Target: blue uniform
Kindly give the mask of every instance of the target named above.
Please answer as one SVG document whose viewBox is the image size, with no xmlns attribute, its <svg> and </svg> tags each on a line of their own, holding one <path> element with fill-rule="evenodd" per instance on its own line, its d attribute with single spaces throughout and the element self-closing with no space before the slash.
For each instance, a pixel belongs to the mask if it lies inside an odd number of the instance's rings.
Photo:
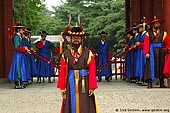
<svg viewBox="0 0 170 113">
<path fill-rule="evenodd" d="M 126 77 L 131 78 L 132 78 L 134 74 L 132 73 L 134 72 L 133 69 L 134 71 L 133 67 L 134 57 L 133 52 L 131 49 L 126 55 L 125 59 L 126 58 L 125 62 L 126 60 L 125 65 L 125 73 Z M 131 48 L 134 43 L 134 37 L 133 37 L 129 39 L 128 44 L 129 48 L 130 46 Z"/>
<path fill-rule="evenodd" d="M 143 47 L 138 47 L 137 54 L 136 68 L 137 72 L 136 70 L 136 74 L 140 77 L 140 79 L 144 78 L 144 62 L 146 59 L 146 58 L 143 52 Z M 142 34 L 141 35 L 139 40 L 140 44 L 144 43 L 144 38 L 146 34 L 146 32 L 145 32 Z"/>
<path fill-rule="evenodd" d="M 136 77 L 134 78 L 139 77 L 138 72 L 139 69 L 137 68 L 138 54 L 139 54 L 137 48 L 133 50 L 133 66 L 132 64 L 133 68 L 133 72 L 132 77 Z M 133 45 L 134 44 L 137 42 L 139 42 L 140 36 L 141 35 L 137 33 L 134 37 Z"/>
<path fill-rule="evenodd" d="M 29 62 L 31 76 L 34 77 L 38 75 L 37 69 L 37 65 L 35 59 L 35 58 L 32 54 L 28 54 L 27 59 L 28 57 L 28 64 Z M 27 39 L 26 38 L 27 44 L 27 46 L 30 50 L 31 46 L 31 40 Z"/>
<path fill-rule="evenodd" d="M 38 73 L 39 77 L 52 77 L 53 73 L 53 70 L 51 65 L 47 63 L 42 60 L 38 59 L 37 61 L 37 65 Z M 54 46 L 53 45 L 50 41 L 46 40 L 43 42 L 43 48 L 39 48 L 38 53 L 41 57 L 42 56 L 50 61 L 52 61 L 52 54 L 51 56 L 52 52 L 50 52 L 54 50 Z"/>
<path fill-rule="evenodd" d="M 98 41 L 98 46 L 97 44 L 98 48 L 98 69 L 104 65 L 108 63 L 108 57 L 109 45 L 108 41 L 105 41 L 102 45 L 102 42 L 100 41 Z M 111 74 L 111 72 L 110 67 L 105 67 L 102 71 L 98 73 L 98 77 L 100 80 L 102 76 L 107 76 L 108 78 Z"/>
<path fill-rule="evenodd" d="M 13 43 L 15 50 L 13 59 L 9 73 L 8 79 L 14 81 L 16 81 L 20 80 L 22 82 L 27 82 L 27 81 L 32 79 L 30 75 L 29 69 L 28 66 L 28 61 L 25 54 L 24 43 L 23 39 L 17 34 L 13 37 Z M 22 49 L 23 51 L 20 50 Z"/>
</svg>

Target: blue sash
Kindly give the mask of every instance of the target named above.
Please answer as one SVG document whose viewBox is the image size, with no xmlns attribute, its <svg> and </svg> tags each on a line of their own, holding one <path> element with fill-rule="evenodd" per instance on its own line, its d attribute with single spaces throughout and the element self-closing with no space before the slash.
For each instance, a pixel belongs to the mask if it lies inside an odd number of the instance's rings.
<svg viewBox="0 0 170 113">
<path fill-rule="evenodd" d="M 69 75 L 68 73 L 69 77 L 69 81 L 70 89 L 71 105 L 71 113 L 76 113 L 76 98 L 75 94 L 76 96 L 75 91 L 75 86 L 74 73 L 75 70 L 69 70 Z M 88 70 L 86 69 L 82 69 L 84 70 L 79 70 L 79 77 L 86 76 L 84 77 L 88 76 Z"/>
<path fill-rule="evenodd" d="M 144 63 L 146 62 L 146 58 L 143 52 L 143 49 L 138 49 L 138 57 L 137 70 L 138 71 L 137 76 L 138 74 L 141 79 L 144 77 Z M 142 34 L 139 41 L 142 43 L 144 42 L 144 38 L 146 34 L 146 32 Z"/>
<path fill-rule="evenodd" d="M 152 81 L 154 81 L 155 75 L 155 69 L 154 65 L 155 67 L 154 60 L 154 48 L 162 48 L 162 44 L 160 43 L 156 44 L 151 44 L 150 47 L 150 61 L 151 73 Z"/>
</svg>

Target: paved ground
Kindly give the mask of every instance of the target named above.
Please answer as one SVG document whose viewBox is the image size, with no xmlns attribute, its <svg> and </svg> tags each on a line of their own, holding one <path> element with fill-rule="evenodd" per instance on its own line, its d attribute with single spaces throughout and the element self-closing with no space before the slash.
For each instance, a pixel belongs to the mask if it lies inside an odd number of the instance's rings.
<svg viewBox="0 0 170 113">
<path fill-rule="evenodd" d="M 113 81 L 109 83 L 105 81 L 103 81 L 99 83 L 99 87 L 96 91 L 96 95 L 98 103 L 100 113 L 170 113 L 170 89 L 159 89 L 161 88 L 146 89 L 146 87 L 137 86 L 137 85 L 120 80 L 111 80 Z M 59 113 L 60 108 L 61 104 L 61 98 L 59 90 L 55 87 L 55 86 L 57 82 L 57 79 L 55 83 L 44 83 L 38 84 L 34 83 L 30 85 L 25 89 L 13 89 L 13 84 L 9 82 L 3 81 L 5 80 L 0 80 L 0 113 Z"/>
</svg>

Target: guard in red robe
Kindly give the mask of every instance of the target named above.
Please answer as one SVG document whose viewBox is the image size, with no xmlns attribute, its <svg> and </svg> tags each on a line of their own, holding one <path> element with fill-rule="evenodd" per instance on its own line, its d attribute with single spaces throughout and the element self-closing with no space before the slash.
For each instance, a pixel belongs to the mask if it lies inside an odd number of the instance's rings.
<svg viewBox="0 0 170 113">
<path fill-rule="evenodd" d="M 165 43 L 166 47 L 163 48 L 163 49 L 165 53 L 165 61 L 163 73 L 165 78 L 167 79 L 167 85 L 169 89 L 170 87 L 170 38 L 167 38 L 166 45 Z"/>
<path fill-rule="evenodd" d="M 159 78 L 160 82 L 160 88 L 164 88 L 165 87 L 164 82 L 164 77 L 163 73 L 165 58 L 165 54 L 163 50 L 163 48 L 167 48 L 167 45 L 169 41 L 169 36 L 165 31 L 161 29 L 160 20 L 155 16 L 152 21 L 152 27 L 146 34 L 144 40 L 144 46 L 143 50 L 148 62 L 150 62 L 147 64 L 150 64 L 150 69 L 144 71 L 147 71 L 147 73 L 144 78 L 148 80 L 148 88 L 152 88 L 152 82 L 153 82 L 155 78 Z"/>
<path fill-rule="evenodd" d="M 170 64 L 170 37 L 168 34 L 168 38 L 166 38 L 164 43 L 165 47 L 163 49 L 166 55 L 165 54 L 165 58 L 164 71 L 163 72 L 165 77 L 168 79 L 170 78 L 170 66 L 169 68 Z"/>
<path fill-rule="evenodd" d="M 98 113 L 97 106 L 95 99 L 94 91 L 98 86 L 97 87 L 96 74 L 96 68 L 94 56 L 91 51 L 87 48 L 83 48 L 83 38 L 86 34 L 81 27 L 75 26 L 71 30 L 66 31 L 65 34 L 66 35 L 71 37 L 70 41 L 71 45 L 71 48 L 65 51 L 62 55 L 61 60 L 61 64 L 58 81 L 57 88 L 59 88 L 61 92 L 62 98 L 63 96 L 63 101 L 60 113 Z"/>
</svg>

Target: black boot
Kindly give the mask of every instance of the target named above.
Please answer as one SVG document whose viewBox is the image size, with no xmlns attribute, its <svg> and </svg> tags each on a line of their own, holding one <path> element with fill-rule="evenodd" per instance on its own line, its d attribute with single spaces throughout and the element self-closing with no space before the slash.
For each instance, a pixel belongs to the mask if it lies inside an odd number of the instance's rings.
<svg viewBox="0 0 170 113">
<path fill-rule="evenodd" d="M 45 77 L 43 77 L 43 84 L 45 81 Z"/>
<path fill-rule="evenodd" d="M 13 88 L 17 89 L 21 89 L 21 85 L 20 87 L 18 81 L 15 81 L 15 87 Z"/>
<path fill-rule="evenodd" d="M 167 88 L 164 84 L 164 79 L 160 79 L 160 88 Z"/>
<path fill-rule="evenodd" d="M 41 77 L 37 77 L 37 84 L 40 84 L 41 82 Z"/>
<path fill-rule="evenodd" d="M 147 88 L 150 89 L 153 87 L 152 84 L 152 80 L 150 79 L 148 80 L 148 84 Z"/>
<path fill-rule="evenodd" d="M 21 80 L 19 78 L 16 82 L 15 80 L 15 89 L 22 89 L 21 82 Z"/>
<path fill-rule="evenodd" d="M 99 76 L 97 82 L 101 82 L 102 78 L 100 77 Z"/>
<path fill-rule="evenodd" d="M 141 82 L 139 77 L 137 77 L 136 80 L 135 84 L 136 82 L 136 84 L 140 84 Z"/>
<path fill-rule="evenodd" d="M 131 83 L 132 83 L 132 78 L 129 78 L 128 82 Z"/>
<path fill-rule="evenodd" d="M 142 79 L 141 82 L 142 83 L 138 85 L 142 86 L 147 86 L 147 84 L 146 80 Z"/>
<path fill-rule="evenodd" d="M 105 78 L 105 79 L 107 82 L 111 82 L 110 77 L 110 76 L 106 77 Z"/>
<path fill-rule="evenodd" d="M 51 77 L 48 77 L 48 83 L 54 83 L 51 81 Z"/>
</svg>

